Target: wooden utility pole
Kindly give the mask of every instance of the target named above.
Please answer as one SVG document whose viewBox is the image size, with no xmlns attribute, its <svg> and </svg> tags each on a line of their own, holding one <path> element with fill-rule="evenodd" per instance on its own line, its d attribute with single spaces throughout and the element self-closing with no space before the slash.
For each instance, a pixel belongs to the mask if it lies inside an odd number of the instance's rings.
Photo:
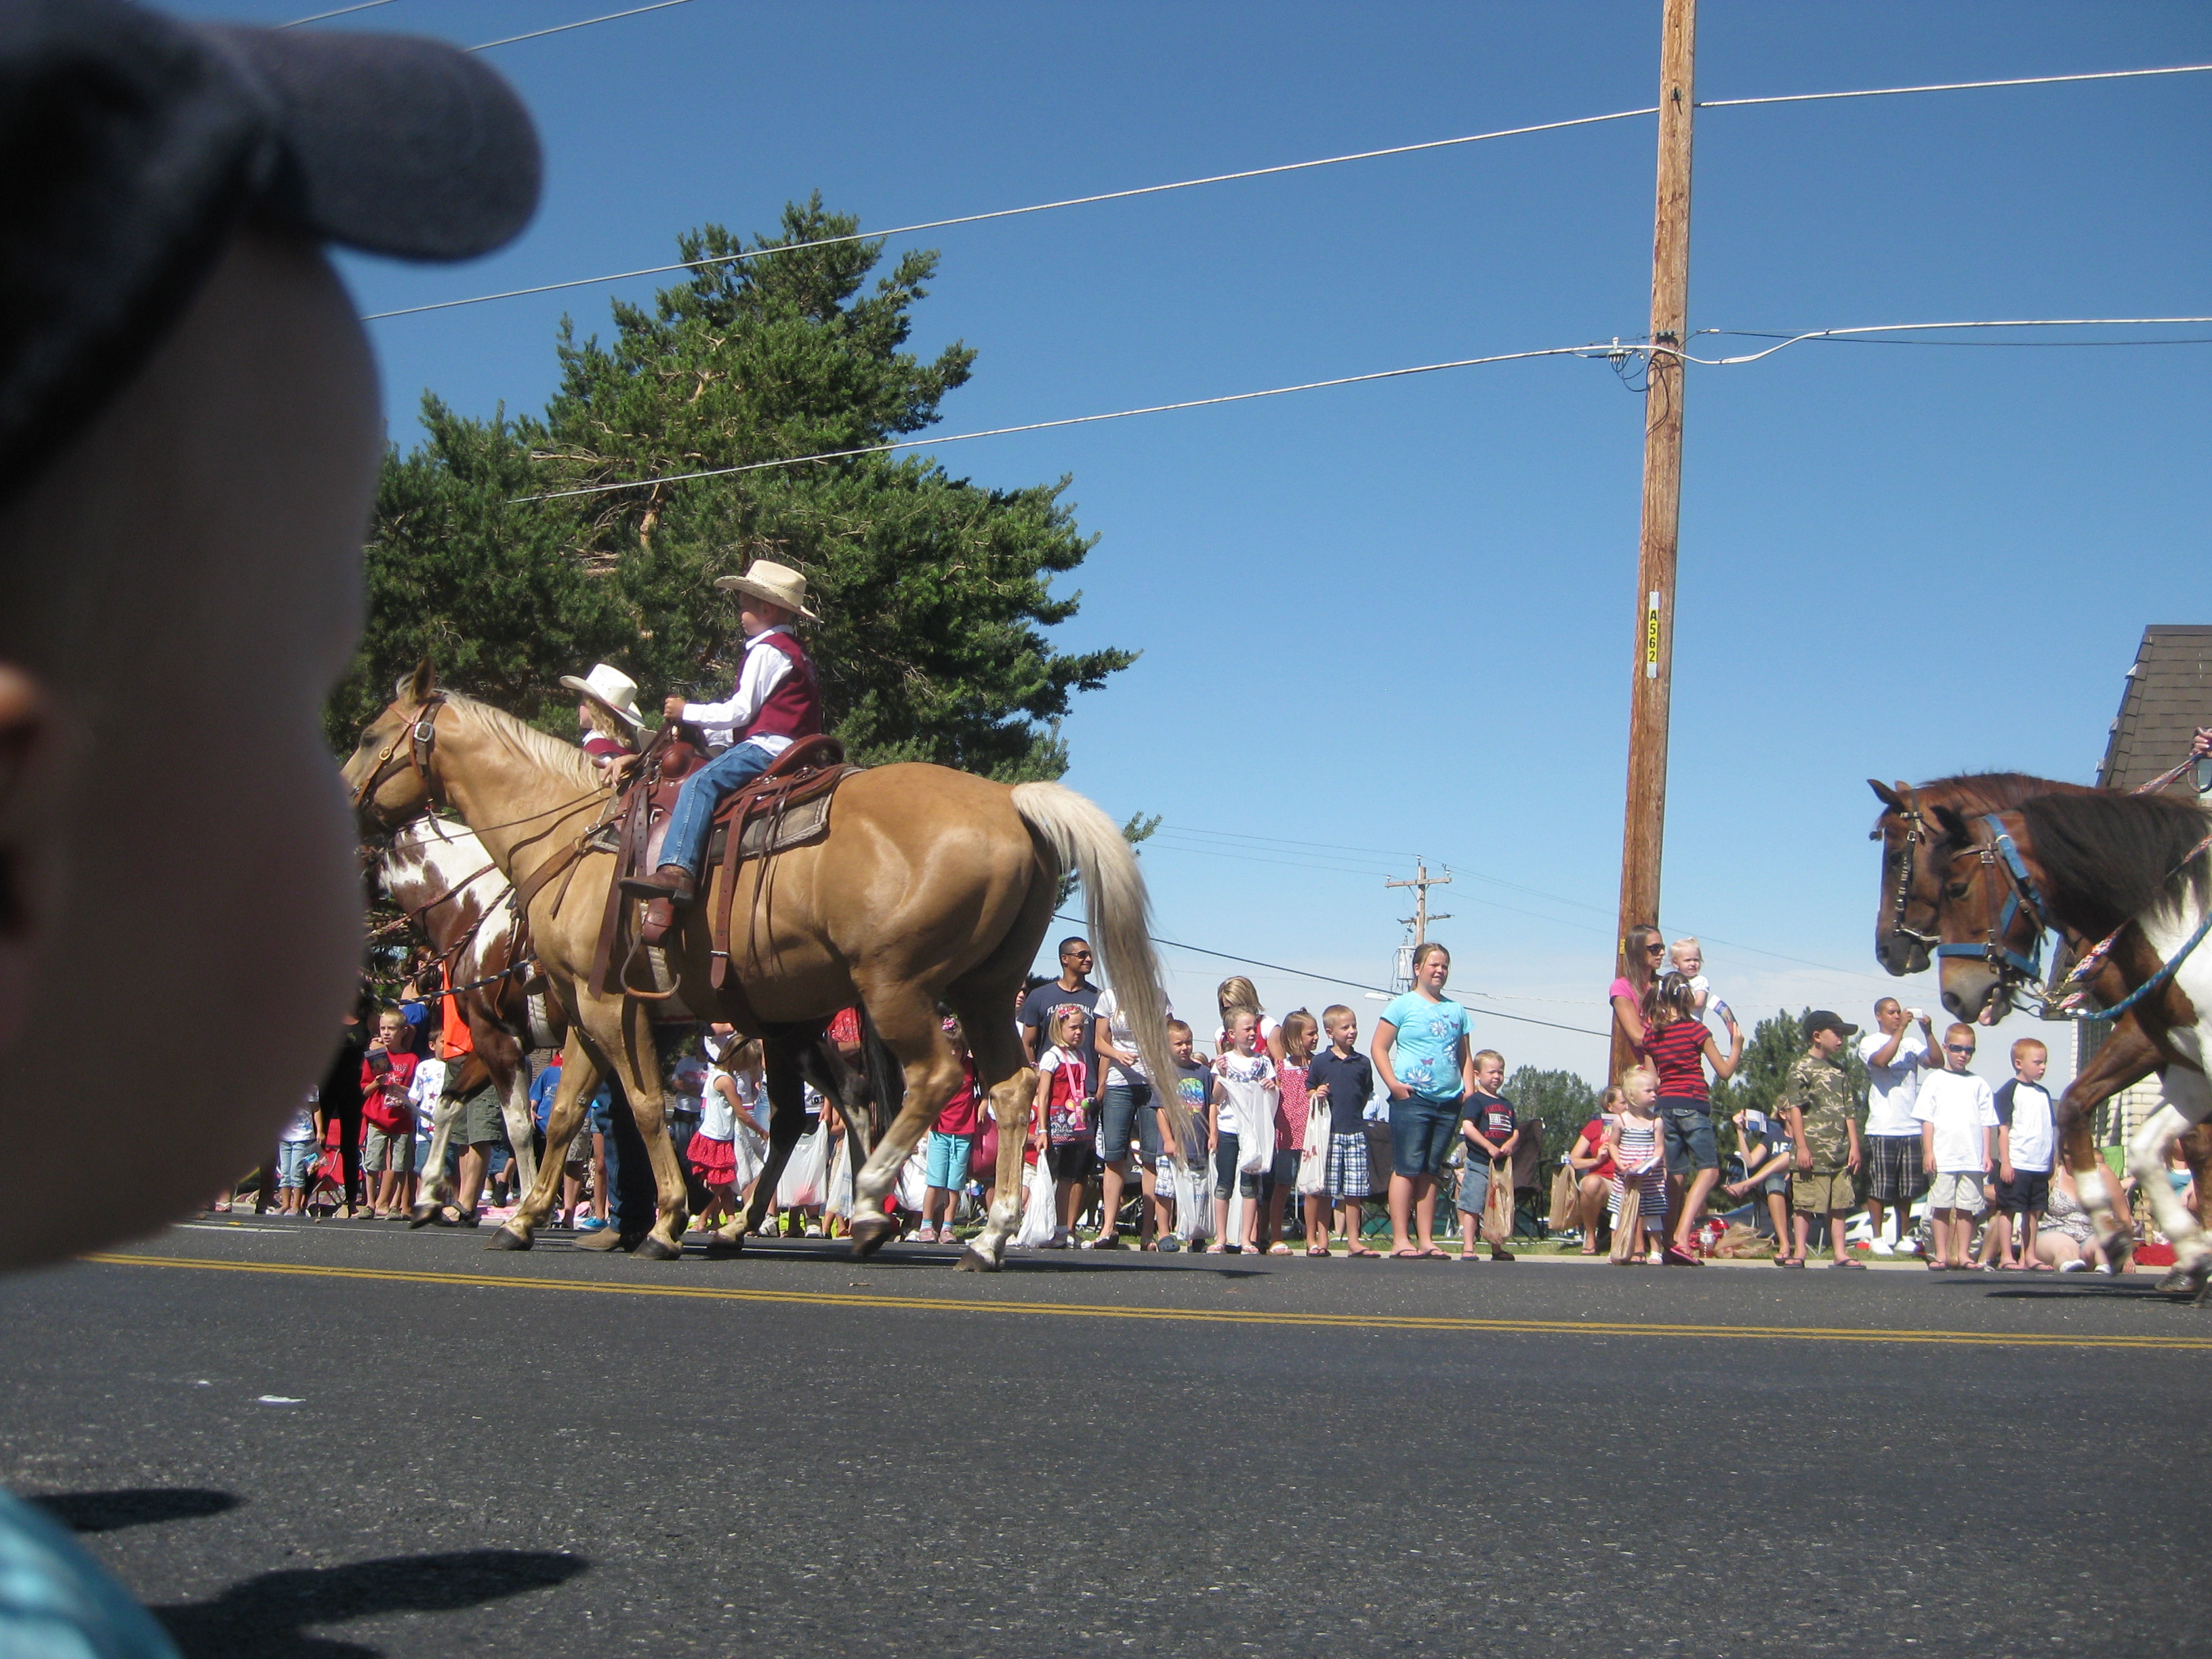
<svg viewBox="0 0 2212 1659">
<path fill-rule="evenodd" d="M 1632 926 L 1658 921 L 1666 789 L 1683 422 L 1684 364 L 1677 354 L 1685 348 L 1691 198 L 1695 0 L 1663 0 L 1652 287 L 1644 459 L 1618 945 Z M 1614 1034 L 1612 1072 L 1616 1078 L 1634 1058 L 1624 1039 Z"/>
<path fill-rule="evenodd" d="M 1430 877 L 1425 863 L 1417 862 L 1417 877 L 1411 880 L 1385 882 L 1386 888 L 1413 888 L 1417 893 L 1415 915 L 1401 921 L 1414 929 L 1414 944 L 1416 947 L 1425 942 L 1425 927 L 1430 921 L 1450 919 L 1449 912 L 1431 915 L 1427 909 L 1426 895 L 1428 888 L 1433 885 L 1449 884 L 1453 878 L 1450 875 Z"/>
</svg>

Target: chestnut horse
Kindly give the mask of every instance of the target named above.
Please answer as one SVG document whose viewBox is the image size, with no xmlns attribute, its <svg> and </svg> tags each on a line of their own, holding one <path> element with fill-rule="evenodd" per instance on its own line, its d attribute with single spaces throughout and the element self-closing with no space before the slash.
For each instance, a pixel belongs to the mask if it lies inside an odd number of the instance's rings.
<svg viewBox="0 0 2212 1659">
<path fill-rule="evenodd" d="M 2033 796 L 2012 811 L 1969 817 L 1949 807 L 1936 808 L 1929 858 L 1943 871 L 1936 914 L 1944 1002 L 1960 1019 L 1977 1020 L 2007 1001 L 2026 977 L 2017 961 L 2029 956 L 2045 926 L 2086 942 L 2114 936 L 2106 964 L 2125 989 L 2107 1007 L 2143 991 L 2119 1018 L 2134 1018 L 2158 1055 L 2161 1104 L 2129 1143 L 2129 1167 L 2175 1249 L 2178 1265 L 2161 1286 L 2202 1297 L 2212 1278 L 2212 1244 L 2175 1196 L 2166 1176 L 2165 1156 L 2177 1137 L 2212 1116 L 2212 1087 L 2205 1071 L 2208 1041 L 2212 1042 L 2212 951 L 2195 950 L 2212 915 L 2212 876 L 2205 853 L 2212 817 L 2191 801 L 2097 793 Z M 2100 1169 L 2081 1182 L 2081 1195 L 2108 1236 L 2117 1231 Z"/>
<path fill-rule="evenodd" d="M 544 998 L 526 995 L 523 974 L 504 971 L 516 966 L 514 916 L 507 901 L 513 890 L 477 836 L 465 827 L 432 814 L 400 829 L 375 862 L 378 885 L 428 940 L 446 985 L 466 987 L 456 995 L 478 1066 L 459 1070 L 434 1116 L 432 1137 L 410 1224 L 442 1223 L 453 1195 L 444 1170 L 448 1142 L 463 1100 L 488 1080 L 499 1092 L 520 1193 L 534 1183 L 536 1169 L 526 1048 L 560 1046 L 566 1024 Z"/>
<path fill-rule="evenodd" d="M 823 840 L 745 864 L 739 874 L 727 984 L 714 988 L 706 904 L 688 908 L 668 941 L 668 962 L 684 1006 L 762 1036 L 808 1027 L 859 1001 L 902 1071 L 903 1104 L 856 1176 L 854 1251 L 867 1255 L 897 1230 L 879 1206 L 915 1144 L 962 1080 L 939 1009 L 957 1016 L 1000 1129 L 996 1195 L 985 1231 L 963 1252 L 962 1268 L 996 1270 L 1018 1218 L 1034 1080 L 1012 1022 L 1016 995 L 1048 926 L 1064 871 L 1080 876 L 1096 942 L 1154 1077 L 1174 1076 L 1143 879 L 1120 830 L 1093 803 L 1055 783 L 1004 785 L 932 764 L 902 763 L 862 770 L 842 783 Z M 571 1021 L 562 1076 L 548 1126 L 548 1146 L 565 1146 L 603 1072 L 611 1068 L 627 1094 L 653 1163 L 659 1215 L 639 1254 L 674 1259 L 686 1215 L 685 1187 L 666 1130 L 647 1001 L 599 991 L 590 975 L 617 858 L 590 838 L 615 804 L 605 781 L 580 750 L 471 698 L 438 690 L 426 662 L 367 730 L 343 774 L 365 819 L 390 826 L 449 804 L 522 893 L 536 962 Z M 560 1163 L 549 1156 L 513 1219 L 493 1236 L 492 1248 L 527 1249 L 550 1208 Z"/>
</svg>

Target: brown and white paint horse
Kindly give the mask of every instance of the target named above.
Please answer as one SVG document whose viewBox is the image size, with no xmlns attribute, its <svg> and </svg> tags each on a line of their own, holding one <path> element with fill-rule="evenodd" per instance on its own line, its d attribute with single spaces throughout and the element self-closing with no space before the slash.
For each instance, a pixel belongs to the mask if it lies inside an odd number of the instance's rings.
<svg viewBox="0 0 2212 1659">
<path fill-rule="evenodd" d="M 1937 917 L 1948 872 L 1932 854 L 1932 843 L 1944 833 L 1934 817 L 1938 810 L 1952 811 L 1970 820 L 2013 810 L 2034 796 L 2099 793 L 2083 786 L 2010 772 L 1954 775 L 1918 784 L 1868 782 L 1884 807 L 1869 837 L 1883 843 L 1875 945 L 1876 959 L 1894 976 L 1924 971 L 1938 939 Z M 2056 1126 L 2069 1167 L 2077 1176 L 2102 1185 L 2102 1166 L 2094 1141 L 2095 1111 L 2109 1097 L 2148 1076 L 2163 1062 L 2160 1051 L 2131 1010 L 2115 1021 L 2106 1040 L 2063 1092 L 2055 1106 Z M 2104 1007 L 2118 1003 L 2129 988 L 2118 967 L 2108 961 L 2087 981 L 2087 988 Z M 2190 1135 L 2188 1154 L 2203 1176 L 2212 1179 L 2212 1127 Z M 2115 1219 L 2105 1244 L 2124 1255 L 2129 1237 L 2122 1224 L 2131 1220 L 2123 1195 L 2112 1192 Z M 1991 999 L 1978 1017 L 1992 1022 L 2003 1012 L 2002 999 Z M 2077 952 L 2094 941 L 2061 932 L 2068 947 Z"/>
<path fill-rule="evenodd" d="M 739 878 L 729 984 L 714 988 L 706 906 L 690 908 L 670 938 L 669 960 L 684 1006 L 761 1035 L 817 1027 L 838 1009 L 860 1002 L 902 1070 L 903 1104 L 856 1176 L 854 1250 L 866 1255 L 896 1231 L 879 1206 L 911 1150 L 961 1079 L 939 1006 L 957 1016 L 998 1121 L 1000 1152 L 996 1197 L 984 1232 L 963 1253 L 962 1267 L 995 1270 L 1018 1218 L 1034 1080 L 1011 1018 L 1016 994 L 1050 922 L 1063 870 L 1080 876 L 1100 952 L 1154 1076 L 1173 1075 L 1142 876 L 1117 826 L 1091 802 L 1055 783 L 1004 785 L 937 766 L 908 763 L 869 769 L 842 785 L 826 838 L 745 866 Z M 539 966 L 571 1020 L 562 1079 L 549 1121 L 548 1145 L 565 1145 L 603 1073 L 620 1080 L 652 1158 L 659 1212 L 640 1254 L 675 1258 L 686 1215 L 685 1187 L 667 1135 L 647 1003 L 596 989 L 590 973 L 616 858 L 585 842 L 612 804 L 607 785 L 580 751 L 485 704 L 438 690 L 425 663 L 366 732 L 343 773 L 363 817 L 388 827 L 446 804 L 477 832 L 505 876 L 529 894 L 527 923 Z M 514 1218 L 493 1237 L 494 1248 L 526 1249 L 550 1208 L 559 1163 L 549 1157 Z"/>
<path fill-rule="evenodd" d="M 514 890 L 481 842 L 466 827 L 430 814 L 399 828 L 375 863 L 379 886 L 428 939 L 446 984 L 467 988 L 456 994 L 480 1066 L 463 1069 L 436 1109 L 418 1198 L 410 1217 L 414 1226 L 442 1220 L 454 1196 L 444 1165 L 461 1102 L 487 1079 L 498 1091 L 520 1192 L 535 1183 L 537 1164 L 525 1049 L 559 1046 L 565 1041 L 566 1020 L 544 996 L 526 994 L 515 952 L 518 945 L 508 898 Z"/>
<path fill-rule="evenodd" d="M 2206 1056 L 2212 1042 L 2212 951 L 2194 949 L 2212 905 L 2212 876 L 2203 845 L 2212 829 L 2212 816 L 2192 801 L 2096 793 L 2033 796 L 2011 811 L 1970 818 L 1951 808 L 1936 808 L 1930 856 L 1943 872 L 1935 921 L 1943 944 L 1976 948 L 1940 957 L 1944 1001 L 1961 1020 L 1982 1019 L 2017 990 L 2021 975 L 2008 955 L 2032 954 L 2035 933 L 2046 924 L 2084 942 L 2116 935 L 2106 963 L 2123 989 L 2110 997 L 2100 978 L 2099 995 L 2108 1007 L 2154 981 L 2179 957 L 2179 966 L 2125 1012 L 2156 1053 L 2162 1105 L 2145 1121 L 2128 1146 L 2128 1168 L 2176 1251 L 2177 1267 L 2161 1285 L 2202 1297 L 2212 1279 L 2212 1243 L 2177 1198 L 2166 1177 L 2165 1157 L 2176 1139 L 2212 1117 L 2212 1084 L 2206 1077 Z M 2100 1167 L 2076 1177 L 2082 1198 L 2108 1237 L 2118 1231 Z M 1999 836 L 2008 840 L 2026 878 L 2014 873 Z"/>
</svg>

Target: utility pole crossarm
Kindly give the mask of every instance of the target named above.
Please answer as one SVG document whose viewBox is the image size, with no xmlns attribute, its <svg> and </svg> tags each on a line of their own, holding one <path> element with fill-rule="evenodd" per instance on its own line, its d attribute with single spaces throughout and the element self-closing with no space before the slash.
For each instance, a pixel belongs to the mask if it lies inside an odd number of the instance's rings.
<svg viewBox="0 0 2212 1659">
<path fill-rule="evenodd" d="M 1411 880 L 1385 880 L 1386 889 L 1411 888 L 1417 891 L 1415 916 L 1401 919 L 1401 922 L 1414 928 L 1414 943 L 1417 947 L 1425 942 L 1425 927 L 1430 921 L 1449 919 L 1449 913 L 1431 914 L 1427 908 L 1427 889 L 1434 885 L 1449 884 L 1453 878 L 1449 874 L 1431 878 L 1425 862 L 1417 861 L 1417 876 Z"/>
</svg>

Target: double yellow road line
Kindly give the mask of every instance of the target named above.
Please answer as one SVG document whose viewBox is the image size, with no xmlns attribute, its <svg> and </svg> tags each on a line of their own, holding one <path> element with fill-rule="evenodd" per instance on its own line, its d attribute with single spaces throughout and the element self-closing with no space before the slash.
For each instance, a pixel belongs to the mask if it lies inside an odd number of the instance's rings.
<svg viewBox="0 0 2212 1659">
<path fill-rule="evenodd" d="M 2088 1334 L 1643 1322 L 1187 1309 L 755 1289 L 240 1261 L 207 1258 L 97 1253 L 81 1259 L 105 1266 L 183 1269 L 422 1285 L 447 1288 L 520 1290 L 895 1311 L 1147 1321 L 1358 1330 L 1597 1337 L 1645 1337 L 2045 1348 L 2212 1351 L 2212 1335 Z"/>
</svg>

